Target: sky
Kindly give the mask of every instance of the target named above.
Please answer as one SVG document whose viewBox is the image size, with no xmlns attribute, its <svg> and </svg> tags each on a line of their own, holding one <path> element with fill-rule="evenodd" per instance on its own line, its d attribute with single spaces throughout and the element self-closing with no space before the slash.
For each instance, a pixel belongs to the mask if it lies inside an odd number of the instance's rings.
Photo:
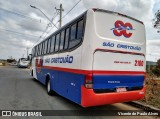
<svg viewBox="0 0 160 119">
<path fill-rule="evenodd" d="M 13 58 L 17 59 L 22 57 L 26 57 L 28 48 L 28 53 L 30 53 L 32 47 L 37 43 L 41 41 L 46 37 L 55 31 L 56 29 L 39 10 L 30 7 L 30 5 L 35 6 L 45 13 L 49 19 L 53 19 L 53 23 L 58 27 L 58 23 L 59 17 L 55 8 L 59 8 L 60 3 L 62 3 L 64 11 L 63 12 L 63 16 L 80 0 L 1 0 L 0 3 L 0 59 L 4 59 Z M 147 47 L 146 59 L 149 61 L 157 61 L 160 57 L 160 33 L 157 33 L 157 29 L 154 29 L 152 23 L 156 13 L 160 8 L 160 0 L 81 0 L 77 6 L 68 14 L 62 19 L 62 25 L 63 25 L 70 21 L 85 11 L 90 8 L 99 8 L 113 11 L 128 15 L 144 22 L 145 26 L 146 33 Z"/>
</svg>

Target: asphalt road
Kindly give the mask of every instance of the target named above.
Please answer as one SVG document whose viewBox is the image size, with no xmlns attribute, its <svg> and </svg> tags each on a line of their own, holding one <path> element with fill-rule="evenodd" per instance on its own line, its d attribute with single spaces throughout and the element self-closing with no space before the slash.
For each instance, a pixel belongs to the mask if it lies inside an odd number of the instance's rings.
<svg viewBox="0 0 160 119">
<path fill-rule="evenodd" d="M 37 81 L 34 80 L 29 74 L 29 69 L 18 68 L 15 66 L 11 66 L 9 67 L 0 67 L 0 109 L 3 110 L 86 110 L 86 108 L 82 108 L 82 107 L 58 95 L 49 96 L 46 92 L 46 90 L 44 86 Z M 55 118 L 60 119 L 65 118 L 72 119 L 77 119 L 81 118 L 86 119 L 90 118 L 95 119 L 95 118 L 100 119 L 98 118 L 107 119 L 105 118 L 112 119 L 122 119 L 120 118 L 126 119 L 130 118 L 131 119 L 149 119 L 154 118 L 156 117 L 146 116 L 66 116 L 68 117 L 62 116 L 57 116 L 53 117 L 40 117 L 43 118 Z M 106 110 L 105 114 L 106 112 L 110 110 L 141 110 L 139 109 L 134 107 L 123 103 L 118 103 L 116 104 L 94 107 L 87 108 L 87 109 L 100 110 Z M 27 119 L 30 118 L 34 118 L 32 117 L 26 117 Z M 38 119 L 40 118 L 39 116 Z"/>
</svg>

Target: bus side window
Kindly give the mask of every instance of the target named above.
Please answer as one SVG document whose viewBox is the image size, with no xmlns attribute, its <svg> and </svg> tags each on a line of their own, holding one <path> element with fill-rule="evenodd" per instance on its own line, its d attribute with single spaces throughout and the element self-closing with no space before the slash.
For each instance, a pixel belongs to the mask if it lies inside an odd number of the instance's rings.
<svg viewBox="0 0 160 119">
<path fill-rule="evenodd" d="M 39 55 L 41 55 L 42 45 L 40 42 L 39 47 Z"/>
<path fill-rule="evenodd" d="M 72 48 L 76 46 L 82 41 L 83 35 L 83 19 L 78 22 L 77 23 L 77 24 L 72 25 L 71 30 L 71 38 L 69 44 L 69 48 Z"/>
<path fill-rule="evenodd" d="M 42 52 L 44 55 L 45 49 L 45 42 L 43 42 L 43 48 Z"/>
<path fill-rule="evenodd" d="M 40 53 L 42 56 L 43 44 L 44 43 L 41 43 L 41 48 Z"/>
<path fill-rule="evenodd" d="M 60 34 L 57 34 L 56 36 L 56 40 L 55 51 L 56 53 L 59 49 L 59 44 L 60 38 Z"/>
<path fill-rule="evenodd" d="M 69 48 L 71 48 L 75 46 L 76 44 L 76 28 L 77 24 L 75 24 L 71 26 L 71 34 L 69 35 L 71 35 L 69 43 Z"/>
<path fill-rule="evenodd" d="M 39 45 L 37 45 L 37 56 L 39 56 Z"/>
<path fill-rule="evenodd" d="M 43 44 L 42 52 L 44 55 L 45 47 L 45 42 L 41 43 Z"/>
<path fill-rule="evenodd" d="M 47 54 L 50 53 L 51 43 L 51 38 L 49 38 L 48 43 L 48 47 Z"/>
<path fill-rule="evenodd" d="M 45 48 L 44 49 L 44 54 L 48 53 L 47 52 L 48 44 L 48 38 L 44 43 Z"/>
<path fill-rule="evenodd" d="M 64 47 L 64 29 L 61 33 L 60 44 L 60 51 L 62 51 Z"/>
<path fill-rule="evenodd" d="M 46 48 L 46 41 L 44 41 L 44 43 L 43 54 L 45 54 Z"/>
<path fill-rule="evenodd" d="M 35 46 L 35 51 L 34 56 L 37 56 L 37 46 Z"/>
<path fill-rule="evenodd" d="M 42 44 L 41 53 L 43 56 L 43 49 L 44 45 L 43 47 L 43 41 Z"/>
<path fill-rule="evenodd" d="M 65 39 L 64 50 L 68 49 L 69 37 L 69 31 L 70 29 L 68 27 L 65 31 Z"/>
<path fill-rule="evenodd" d="M 39 44 L 39 55 L 41 55 L 42 45 L 43 44 Z"/>
<path fill-rule="evenodd" d="M 82 20 L 78 22 L 77 35 L 77 39 L 79 39 L 80 42 L 81 40 L 80 39 L 84 38 L 83 37 L 83 20 Z"/>
<path fill-rule="evenodd" d="M 38 44 L 36 47 L 36 56 L 38 56 Z"/>
<path fill-rule="evenodd" d="M 54 52 L 55 46 L 55 36 L 52 36 L 51 45 L 50 53 L 51 51 L 51 53 Z"/>
<path fill-rule="evenodd" d="M 36 49 L 37 51 L 36 55 L 38 56 L 39 54 L 38 53 L 39 51 L 38 44 Z"/>
</svg>

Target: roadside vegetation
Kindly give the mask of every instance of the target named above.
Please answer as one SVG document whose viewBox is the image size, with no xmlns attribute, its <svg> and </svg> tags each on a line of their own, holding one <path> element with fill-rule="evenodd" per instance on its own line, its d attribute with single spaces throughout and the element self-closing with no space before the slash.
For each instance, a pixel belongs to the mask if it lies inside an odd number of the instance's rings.
<svg viewBox="0 0 160 119">
<path fill-rule="evenodd" d="M 140 101 L 148 105 L 151 105 L 160 109 L 160 58 L 157 62 L 157 65 L 152 67 L 150 67 L 149 72 L 147 69 L 146 80 L 146 84 L 145 82 L 146 86 L 146 93 L 145 98 Z"/>
<path fill-rule="evenodd" d="M 154 106 L 155 107 L 160 108 L 160 77 L 159 79 L 153 75 L 148 75 L 147 73 L 146 80 L 146 93 L 145 98 L 140 101 L 144 103 L 145 103 L 145 104 Z"/>
</svg>

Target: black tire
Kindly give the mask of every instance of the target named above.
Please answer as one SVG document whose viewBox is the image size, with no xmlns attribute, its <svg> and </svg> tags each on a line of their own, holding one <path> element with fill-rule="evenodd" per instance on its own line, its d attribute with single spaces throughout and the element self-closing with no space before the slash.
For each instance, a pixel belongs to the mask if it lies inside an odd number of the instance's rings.
<svg viewBox="0 0 160 119">
<path fill-rule="evenodd" d="M 33 71 L 32 69 L 31 75 L 33 78 Z"/>
<path fill-rule="evenodd" d="M 51 83 L 49 79 L 47 82 L 46 88 L 47 86 L 47 91 L 48 95 L 53 95 L 53 91 L 51 89 Z"/>
</svg>

